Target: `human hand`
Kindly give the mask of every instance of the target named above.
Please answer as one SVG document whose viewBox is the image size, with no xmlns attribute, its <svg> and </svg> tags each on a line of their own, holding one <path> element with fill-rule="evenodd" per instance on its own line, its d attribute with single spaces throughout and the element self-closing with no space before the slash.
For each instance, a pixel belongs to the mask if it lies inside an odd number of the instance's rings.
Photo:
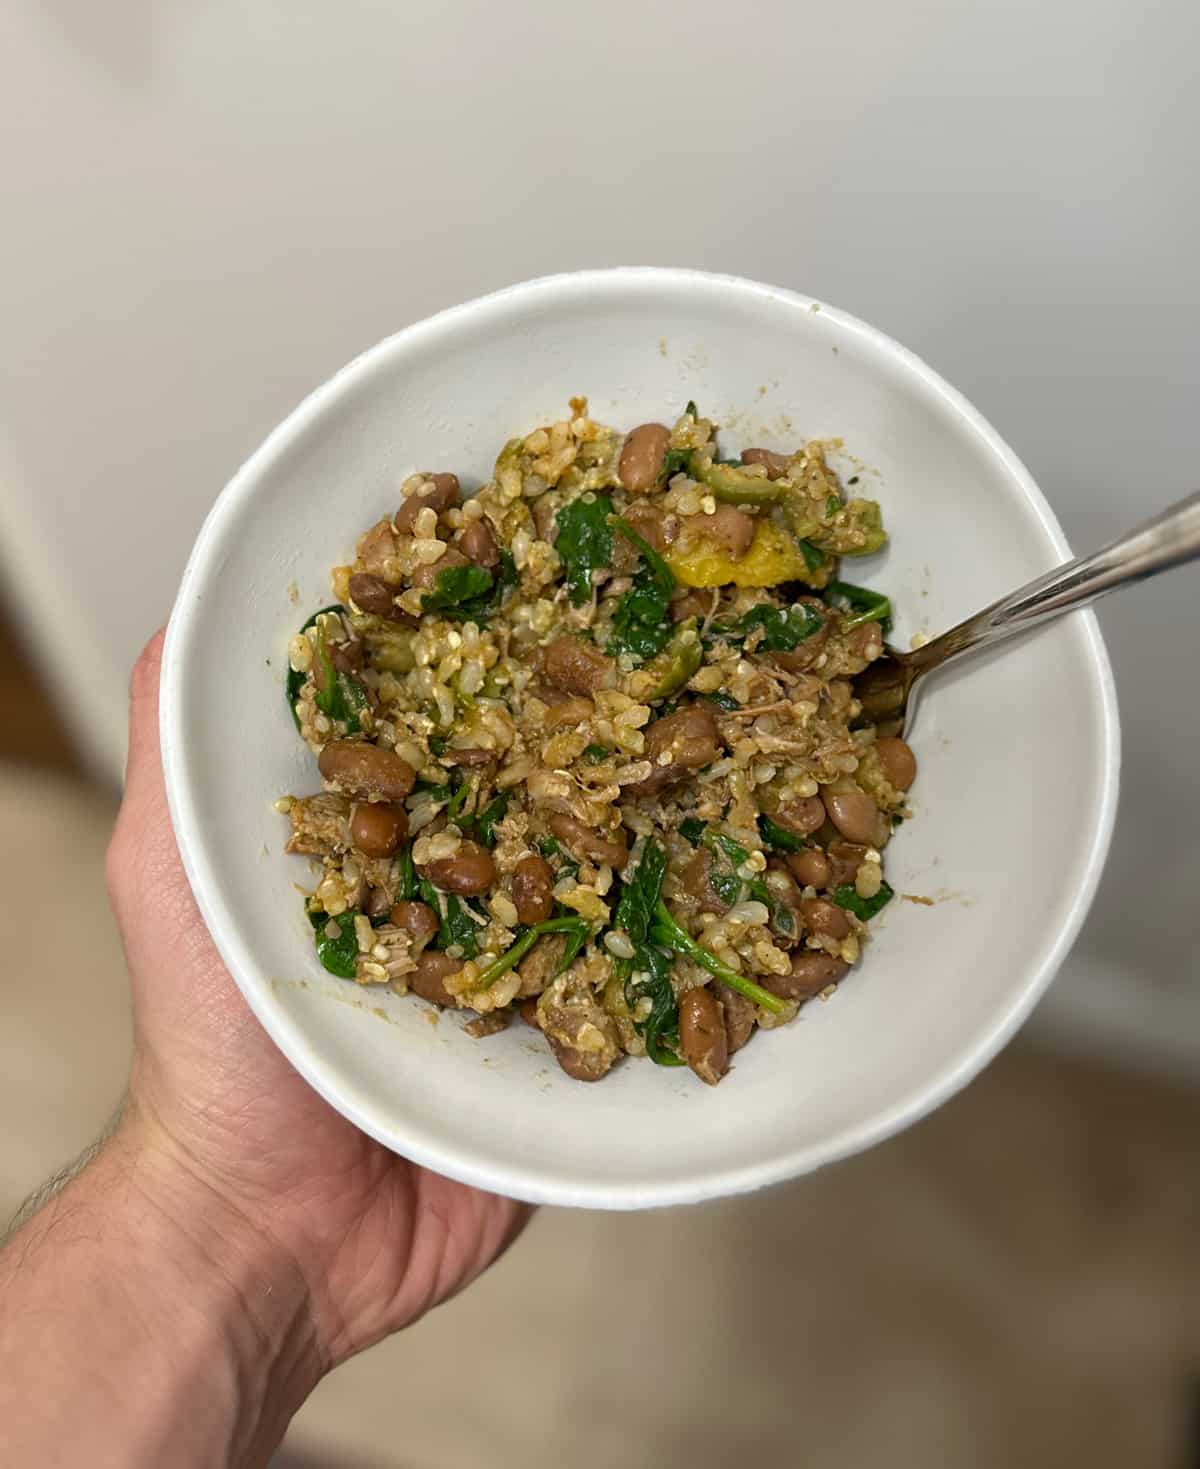
<svg viewBox="0 0 1200 1469">
<path fill-rule="evenodd" d="M 134 1001 L 135 1049 L 127 1112 L 121 1126 L 125 1142 L 142 1152 L 141 1175 L 162 1191 L 168 1211 L 174 1195 L 196 1208 L 197 1189 L 246 1249 L 275 1251 L 293 1267 L 308 1294 L 314 1343 L 323 1371 L 416 1319 L 478 1276 L 520 1230 L 529 1212 L 521 1205 L 439 1177 L 398 1157 L 360 1132 L 325 1103 L 286 1061 L 252 1015 L 208 936 L 181 864 L 168 814 L 159 752 L 158 692 L 162 642 L 161 633 L 147 646 L 133 673 L 127 787 L 108 857 L 109 884 L 129 963 Z"/>
</svg>

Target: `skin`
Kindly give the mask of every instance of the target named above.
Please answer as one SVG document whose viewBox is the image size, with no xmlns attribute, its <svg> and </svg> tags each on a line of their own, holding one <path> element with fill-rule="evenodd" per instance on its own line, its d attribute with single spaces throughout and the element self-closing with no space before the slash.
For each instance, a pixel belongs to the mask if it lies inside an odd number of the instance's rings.
<svg viewBox="0 0 1200 1469">
<path fill-rule="evenodd" d="M 165 803 L 156 733 L 161 635 L 150 644 L 134 671 L 127 790 L 107 860 L 110 888 L 125 944 L 133 992 L 135 1049 L 126 1102 L 110 1135 L 80 1172 L 16 1230 L 0 1254 L 0 1417 L 5 1426 L 3 1462 L 55 1468 L 86 1463 L 94 1469 L 228 1465 L 248 1469 L 266 1466 L 292 1415 L 326 1371 L 404 1326 L 472 1281 L 517 1235 L 529 1212 L 522 1206 L 443 1179 L 388 1152 L 331 1110 L 285 1061 L 250 1013 L 209 939 L 180 864 Z"/>
</svg>

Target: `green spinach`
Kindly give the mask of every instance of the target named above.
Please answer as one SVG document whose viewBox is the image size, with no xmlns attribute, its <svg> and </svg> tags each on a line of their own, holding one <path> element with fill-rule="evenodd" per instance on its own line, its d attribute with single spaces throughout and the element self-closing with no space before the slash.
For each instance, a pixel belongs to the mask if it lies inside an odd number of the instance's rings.
<svg viewBox="0 0 1200 1469">
<path fill-rule="evenodd" d="M 327 913 L 307 910 L 309 919 L 315 931 L 314 936 L 317 955 L 324 968 L 329 972 L 341 978 L 353 979 L 356 974 L 358 947 L 354 921 L 356 914 L 352 909 L 332 919 Z M 337 932 L 332 935 L 327 931 L 332 927 Z"/>
<path fill-rule="evenodd" d="M 849 630 L 871 621 L 879 621 L 885 633 L 890 630 L 892 614 L 890 599 L 885 595 L 860 586 L 840 581 L 834 581 L 829 584 L 825 594 L 828 602 L 844 612 L 844 629 Z"/>
<path fill-rule="evenodd" d="M 799 852 L 805 848 L 807 844 L 804 838 L 783 827 L 764 814 L 760 814 L 758 821 L 759 831 L 765 845 L 772 851 L 786 854 Z"/>
<path fill-rule="evenodd" d="M 885 880 L 876 895 L 869 899 L 861 898 L 852 884 L 838 886 L 833 893 L 833 902 L 864 922 L 871 920 L 890 902 L 895 892 Z"/>
<path fill-rule="evenodd" d="M 558 531 L 555 548 L 563 564 L 569 598 L 574 605 L 581 605 L 590 599 L 594 589 L 593 572 L 611 566 L 613 552 L 610 519 L 613 515 L 613 505 L 610 497 L 602 495 L 580 497 L 558 511 L 556 519 Z"/>
<path fill-rule="evenodd" d="M 613 657 L 626 653 L 645 661 L 658 655 L 671 639 L 673 628 L 668 609 L 675 582 L 674 575 L 661 556 L 626 522 L 614 516 L 612 526 L 641 552 L 642 560 L 634 576 L 632 586 L 619 601 L 613 620 L 612 631 L 606 650 Z"/>
</svg>

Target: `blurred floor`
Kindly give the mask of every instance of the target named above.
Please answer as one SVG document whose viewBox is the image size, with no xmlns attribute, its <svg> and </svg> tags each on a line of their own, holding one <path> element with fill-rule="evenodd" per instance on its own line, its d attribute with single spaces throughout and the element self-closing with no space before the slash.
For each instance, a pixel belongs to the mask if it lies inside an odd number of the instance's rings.
<svg viewBox="0 0 1200 1469">
<path fill-rule="evenodd" d="M 1015 1048 L 938 1115 L 888 1145 L 788 1188 L 716 1206 L 632 1217 L 543 1211 L 520 1244 L 477 1288 L 327 1379 L 297 1419 L 281 1469 L 453 1469 L 459 1466 L 728 1466 L 929 1466 L 1180 1469 L 1194 1465 L 1192 1407 L 1200 1354 L 1195 1243 L 1200 1226 L 1200 1095 Z M 10 1122 L 0 1137 L 0 1211 L 10 1214 L 28 1190 L 88 1143 L 117 1102 L 127 1057 L 128 1016 L 120 952 L 103 893 L 102 855 L 115 802 L 70 776 L 70 756 L 13 656 L 1 675 L 0 828 L 9 855 L 0 925 L 8 958 L 0 1039 L 0 1101 Z M 53 953 L 30 939 L 44 921 L 56 926 Z"/>
</svg>

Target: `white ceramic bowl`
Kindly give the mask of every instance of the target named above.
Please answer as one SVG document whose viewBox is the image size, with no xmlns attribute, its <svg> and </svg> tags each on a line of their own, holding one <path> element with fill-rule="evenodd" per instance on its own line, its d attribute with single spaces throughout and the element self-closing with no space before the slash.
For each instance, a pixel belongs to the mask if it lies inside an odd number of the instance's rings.
<svg viewBox="0 0 1200 1469">
<path fill-rule="evenodd" d="M 913 738 L 921 762 L 913 818 L 888 848 L 888 873 L 898 892 L 934 898 L 932 907 L 897 899 L 878 922 L 866 958 L 829 1003 L 810 1003 L 792 1027 L 757 1036 L 716 1090 L 681 1072 L 628 1061 L 597 1086 L 578 1085 L 559 1071 L 540 1037 L 519 1025 L 482 1043 L 468 1038 L 453 1014 L 434 1023 L 425 1004 L 334 979 L 319 967 L 294 885 L 308 876 L 301 859 L 282 856 L 286 822 L 271 807 L 278 794 L 317 789 L 315 762 L 296 736 L 283 696 L 287 641 L 306 614 L 329 601 L 329 566 L 350 559 L 358 532 L 397 503 L 397 485 L 415 468 L 455 469 L 468 485 L 486 479 L 497 450 L 512 433 L 561 416 L 570 394 L 588 394 L 594 416 L 619 426 L 675 417 L 689 397 L 724 425 L 723 444 L 789 446 L 808 436 L 839 436 L 863 464 L 861 489 L 882 501 L 892 547 L 852 573 L 892 593 L 900 647 L 916 632 L 936 632 L 1069 554 L 1052 512 L 1020 462 L 972 407 L 910 352 L 854 318 L 777 288 L 682 270 L 616 269 L 532 281 L 440 314 L 380 343 L 317 390 L 268 438 L 222 493 L 199 536 L 173 612 L 164 663 L 162 737 L 172 816 L 188 874 L 221 953 L 259 1019 L 298 1070 L 345 1116 L 396 1151 L 461 1180 L 534 1201 L 620 1209 L 687 1202 L 758 1188 L 867 1147 L 930 1111 L 980 1070 L 1026 1016 L 1071 946 L 1095 889 L 1114 821 L 1119 731 L 1110 669 L 1094 618 L 1078 613 L 998 657 L 946 676 L 924 703 Z"/>
</svg>

